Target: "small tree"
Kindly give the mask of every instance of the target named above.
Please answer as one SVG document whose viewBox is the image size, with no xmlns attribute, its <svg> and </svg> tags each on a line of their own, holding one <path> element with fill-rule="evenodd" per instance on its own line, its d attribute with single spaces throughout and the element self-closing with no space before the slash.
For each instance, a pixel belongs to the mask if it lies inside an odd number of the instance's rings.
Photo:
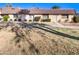
<svg viewBox="0 0 79 59">
<path fill-rule="evenodd" d="M 72 19 L 73 22 L 75 23 L 79 23 L 79 16 L 74 16 Z"/>
<path fill-rule="evenodd" d="M 3 16 L 3 20 L 6 21 L 8 21 L 9 16 L 8 15 L 4 15 L 6 16 Z"/>
<path fill-rule="evenodd" d="M 58 6 L 53 6 L 52 9 L 60 9 L 60 7 Z"/>
</svg>

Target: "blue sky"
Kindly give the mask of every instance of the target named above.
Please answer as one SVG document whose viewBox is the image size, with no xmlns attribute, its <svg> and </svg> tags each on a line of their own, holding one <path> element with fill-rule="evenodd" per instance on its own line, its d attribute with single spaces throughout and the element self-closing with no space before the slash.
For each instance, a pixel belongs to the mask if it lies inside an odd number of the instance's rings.
<svg viewBox="0 0 79 59">
<path fill-rule="evenodd" d="M 35 7 L 40 8 L 46 8 L 50 9 L 51 7 L 57 5 L 55 6 L 59 6 L 64 9 L 75 9 L 78 13 L 79 11 L 79 3 L 12 3 L 12 6 L 15 7 L 27 8 L 31 8 Z M 5 7 L 6 3 L 0 3 L 0 8 Z"/>
</svg>

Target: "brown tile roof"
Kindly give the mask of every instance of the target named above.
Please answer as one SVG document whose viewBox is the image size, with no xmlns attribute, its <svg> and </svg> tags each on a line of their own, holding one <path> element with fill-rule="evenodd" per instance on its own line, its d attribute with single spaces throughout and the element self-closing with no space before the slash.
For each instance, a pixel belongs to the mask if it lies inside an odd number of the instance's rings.
<svg viewBox="0 0 79 59">
<path fill-rule="evenodd" d="M 15 14 L 19 12 L 20 10 L 21 9 L 17 8 L 5 7 L 6 8 L 2 8 L 1 13 L 2 14 Z"/>
<path fill-rule="evenodd" d="M 25 9 L 22 9 L 17 13 L 22 14 L 29 14 L 29 10 Z"/>
<path fill-rule="evenodd" d="M 70 9 L 72 10 L 69 9 L 69 10 L 56 9 L 49 9 L 51 10 L 43 9 L 36 9 L 38 8 L 31 9 L 27 9 L 29 10 L 25 9 L 16 8 L 8 7 L 4 7 L 6 8 L 1 8 L 0 10 L 1 14 L 75 14 L 76 13 L 75 10 Z"/>
<path fill-rule="evenodd" d="M 45 9 L 30 9 L 29 15 L 30 14 L 75 14 L 76 13 L 75 10 L 68 10 L 56 9 L 47 10 Z"/>
</svg>

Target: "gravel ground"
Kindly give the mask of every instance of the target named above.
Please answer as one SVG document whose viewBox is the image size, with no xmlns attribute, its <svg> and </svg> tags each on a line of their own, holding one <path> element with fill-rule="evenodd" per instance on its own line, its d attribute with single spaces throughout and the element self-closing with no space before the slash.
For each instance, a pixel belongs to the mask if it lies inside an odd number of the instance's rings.
<svg viewBox="0 0 79 59">
<path fill-rule="evenodd" d="M 14 26 L 16 27 L 9 27 L 0 29 L 0 54 L 3 55 L 72 55 L 77 54 L 75 55 L 79 54 L 79 39 L 78 41 L 79 37 L 78 37 L 79 35 L 79 30 L 64 29 L 58 28 L 56 30 L 56 28 L 50 31 L 48 31 L 36 28 L 29 29 L 27 28 L 21 28 Z"/>
</svg>

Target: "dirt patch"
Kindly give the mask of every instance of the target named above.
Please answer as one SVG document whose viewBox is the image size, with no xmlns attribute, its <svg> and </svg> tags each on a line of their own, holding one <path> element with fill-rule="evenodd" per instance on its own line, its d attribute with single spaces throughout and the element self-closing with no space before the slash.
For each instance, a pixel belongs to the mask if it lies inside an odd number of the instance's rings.
<svg viewBox="0 0 79 59">
<path fill-rule="evenodd" d="M 66 54 L 64 55 L 69 54 L 79 54 L 79 40 L 74 39 L 67 37 L 65 37 L 61 35 L 59 35 L 52 33 L 39 29 L 35 28 L 29 29 L 17 27 L 10 27 L 2 29 L 0 31 L 0 54 L 16 55 L 31 55 L 29 54 L 33 55 L 31 54 L 36 55 L 38 54 L 39 56 L 39 54 L 44 55 L 42 54 L 46 55 L 49 54 L 49 55 L 53 54 L 54 55 L 59 55 L 63 54 L 61 55 Z"/>
</svg>

